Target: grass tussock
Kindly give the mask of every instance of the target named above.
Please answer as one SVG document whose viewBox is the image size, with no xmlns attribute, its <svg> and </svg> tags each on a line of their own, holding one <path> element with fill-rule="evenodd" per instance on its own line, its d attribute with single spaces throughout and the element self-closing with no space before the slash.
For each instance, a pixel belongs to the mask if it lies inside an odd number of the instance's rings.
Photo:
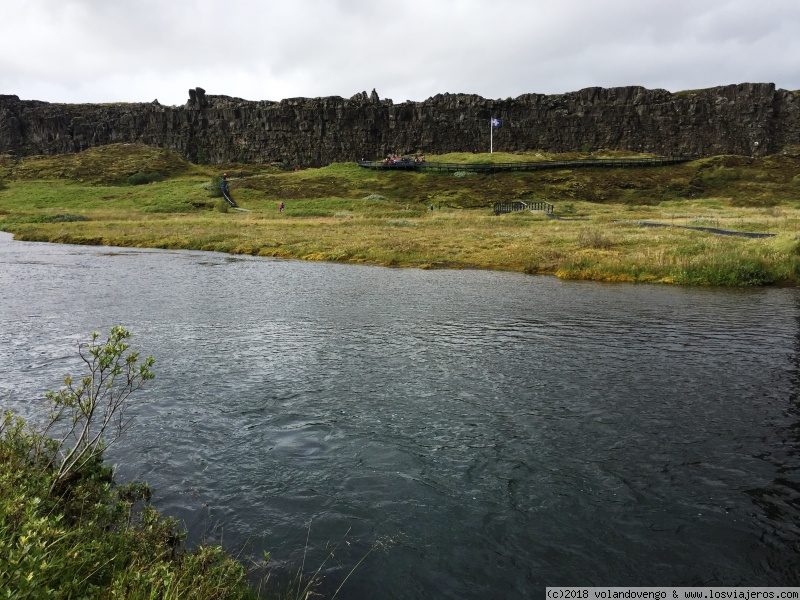
<svg viewBox="0 0 800 600">
<path fill-rule="evenodd" d="M 254 255 L 357 262 L 425 268 L 486 268 L 594 279 L 725 285 L 797 284 L 794 243 L 719 237 L 709 232 L 640 227 L 637 222 L 780 234 L 779 239 L 793 239 L 800 225 L 799 155 L 789 154 L 760 158 L 720 156 L 672 166 L 617 169 L 570 169 L 457 177 L 452 174 L 367 170 L 352 163 L 288 172 L 253 165 L 212 167 L 192 165 L 158 149 L 116 145 L 65 157 L 44 157 L 4 162 L 6 189 L 0 192 L 0 229 L 13 232 L 18 239 L 147 247 L 201 249 Z M 455 154 L 425 157 L 428 161 L 501 162 L 630 155 L 626 153 L 596 151 L 554 156 L 539 152 L 512 154 Z M 553 203 L 559 220 L 528 212 L 494 216 L 491 206 L 498 201 L 541 199 Z M 229 211 L 208 192 L 224 170 L 228 172 L 234 199 L 249 212 Z M 137 173 L 161 173 L 161 181 L 131 186 L 126 178 Z"/>
<path fill-rule="evenodd" d="M 581 230 L 577 240 L 579 247 L 589 249 L 599 249 L 608 250 L 613 246 L 613 242 L 608 233 L 597 227 L 590 227 Z"/>
</svg>

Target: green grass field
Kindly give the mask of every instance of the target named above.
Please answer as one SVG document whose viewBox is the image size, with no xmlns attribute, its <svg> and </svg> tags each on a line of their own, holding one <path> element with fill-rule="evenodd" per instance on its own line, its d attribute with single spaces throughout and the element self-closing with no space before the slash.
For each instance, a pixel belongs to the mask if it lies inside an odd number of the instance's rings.
<svg viewBox="0 0 800 600">
<path fill-rule="evenodd" d="M 128 246 L 195 249 L 314 260 L 361 262 L 400 267 L 497 269 L 583 279 L 717 285 L 796 285 L 800 279 L 800 255 L 796 238 L 800 225 L 800 152 L 763 157 L 720 156 L 672 166 L 617 169 L 584 168 L 489 175 L 367 170 L 350 163 L 286 173 L 269 166 L 236 164 L 212 167 L 189 164 L 169 151 L 137 145 L 116 145 L 92 149 L 77 155 L 32 157 L 17 161 L 6 155 L 0 158 L 0 228 L 23 240 Z M 560 155 L 534 152 L 526 154 L 453 154 L 427 157 L 428 161 L 473 162 L 622 157 L 620 152 Z M 554 204 L 559 221 L 531 211 L 495 216 L 491 208 L 496 201 L 545 200 Z M 772 239 L 746 239 L 672 227 L 654 228 L 637 225 L 644 220 L 669 224 L 779 234 Z M 211 193 L 211 179 L 227 170 L 233 196 L 243 211 L 230 210 Z"/>
</svg>

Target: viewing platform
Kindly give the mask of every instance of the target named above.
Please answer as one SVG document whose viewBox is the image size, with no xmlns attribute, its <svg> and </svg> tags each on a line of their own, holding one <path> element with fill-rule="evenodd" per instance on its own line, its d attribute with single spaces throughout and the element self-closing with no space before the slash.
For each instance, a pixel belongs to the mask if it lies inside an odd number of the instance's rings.
<svg viewBox="0 0 800 600">
<path fill-rule="evenodd" d="M 695 159 L 689 157 L 673 157 L 631 158 L 585 159 L 573 160 L 516 162 L 504 163 L 454 163 L 432 162 L 410 158 L 402 158 L 395 161 L 358 161 L 358 165 L 364 168 L 379 170 L 398 170 L 452 172 L 489 173 L 533 171 L 552 169 L 587 168 L 633 168 L 655 166 L 663 166 L 688 162 Z"/>
</svg>

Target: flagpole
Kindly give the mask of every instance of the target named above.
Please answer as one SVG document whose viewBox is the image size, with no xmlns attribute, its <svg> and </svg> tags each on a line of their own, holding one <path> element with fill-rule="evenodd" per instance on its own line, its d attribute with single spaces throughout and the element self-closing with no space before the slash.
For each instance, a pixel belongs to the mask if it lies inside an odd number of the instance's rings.
<svg viewBox="0 0 800 600">
<path fill-rule="evenodd" d="M 492 117 L 490 117 L 490 154 L 493 153 L 493 131 L 494 127 L 493 126 Z"/>
</svg>

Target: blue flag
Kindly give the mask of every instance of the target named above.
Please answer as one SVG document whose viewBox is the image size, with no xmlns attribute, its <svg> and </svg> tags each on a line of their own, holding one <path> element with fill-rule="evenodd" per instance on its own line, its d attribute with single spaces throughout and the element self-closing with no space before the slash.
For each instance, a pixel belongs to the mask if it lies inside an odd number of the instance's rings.
<svg viewBox="0 0 800 600">
<path fill-rule="evenodd" d="M 494 127 L 500 127 L 501 125 L 501 120 L 496 118 L 491 118 L 491 126 Z"/>
</svg>

